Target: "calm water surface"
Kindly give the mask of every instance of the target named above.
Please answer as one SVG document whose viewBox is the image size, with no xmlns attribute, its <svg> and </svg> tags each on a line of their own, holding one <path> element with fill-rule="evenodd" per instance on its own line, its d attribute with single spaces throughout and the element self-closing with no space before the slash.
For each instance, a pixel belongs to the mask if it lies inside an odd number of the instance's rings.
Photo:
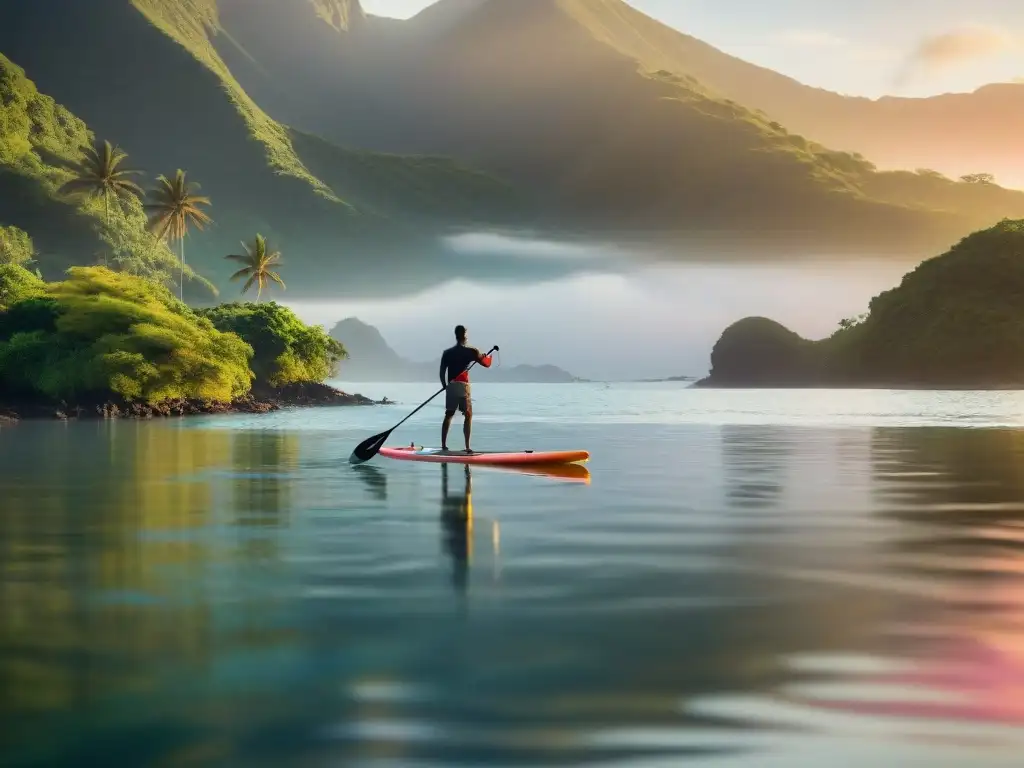
<svg viewBox="0 0 1024 768">
<path fill-rule="evenodd" d="M 147 423 L 35 423 L 0 429 L 0 764 L 14 766 L 637 766 L 1020 766 L 1024 761 L 1024 393 L 704 392 L 671 385 L 476 386 L 476 449 L 589 448 L 589 478 L 409 464 L 379 459 L 358 468 L 344 462 L 357 441 L 393 424 L 433 391 L 430 384 L 357 386 L 357 390 L 402 401 L 392 408 L 293 410 L 264 417 L 228 417 Z M 397 431 L 395 441 L 436 444 L 441 405 L 434 403 Z"/>
</svg>

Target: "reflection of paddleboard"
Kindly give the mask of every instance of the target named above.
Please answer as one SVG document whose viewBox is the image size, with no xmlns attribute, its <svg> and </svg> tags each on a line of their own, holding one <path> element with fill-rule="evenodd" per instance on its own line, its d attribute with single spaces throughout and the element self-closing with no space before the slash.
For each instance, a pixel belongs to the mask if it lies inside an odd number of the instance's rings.
<svg viewBox="0 0 1024 768">
<path fill-rule="evenodd" d="M 381 447 L 379 454 L 386 457 L 401 460 L 442 463 L 474 464 L 502 466 L 561 465 L 589 461 L 589 452 L 581 450 L 569 451 L 529 451 L 485 452 L 445 451 L 435 448 L 425 448 L 421 446 Z"/>
<path fill-rule="evenodd" d="M 493 465 L 481 467 L 481 471 L 486 470 L 515 473 L 587 484 L 591 482 L 591 474 L 587 467 L 579 463 L 567 463 L 563 464 L 531 465 Z"/>
</svg>

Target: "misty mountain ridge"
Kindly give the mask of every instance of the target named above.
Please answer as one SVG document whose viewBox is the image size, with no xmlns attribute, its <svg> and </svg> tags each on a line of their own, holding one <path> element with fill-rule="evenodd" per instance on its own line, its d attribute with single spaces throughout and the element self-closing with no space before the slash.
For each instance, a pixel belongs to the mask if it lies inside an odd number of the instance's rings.
<svg viewBox="0 0 1024 768">
<path fill-rule="evenodd" d="M 122 146 L 147 182 L 182 167 L 212 200 L 214 225 L 187 238 L 188 264 L 223 289 L 233 268 L 222 258 L 259 231 L 281 252 L 290 296 L 324 296 L 385 284 L 419 289 L 460 269 L 466 277 L 524 269 L 508 260 L 455 260 L 439 243 L 456 232 L 531 232 L 540 237 L 578 236 L 608 242 L 664 241 L 658 258 L 685 259 L 691 254 L 813 255 L 923 255 L 1004 218 L 1024 217 L 1024 193 L 989 184 L 958 183 L 926 169 L 882 173 L 850 144 L 821 143 L 838 121 L 855 139 L 899 135 L 891 122 L 873 129 L 880 102 L 840 97 L 741 61 L 659 23 L 618 0 L 441 0 L 405 22 L 368 15 L 359 0 L 89 0 L 7 4 L 0 33 L 6 87 L 51 98 L 3 98 L 0 144 L 17 152 L 0 154 L 0 224 L 22 227 L 41 244 L 40 268 L 51 277 L 72 263 L 93 263 L 105 236 L 96 213 L 54 194 L 62 173 L 44 160 L 57 136 L 62 161 L 76 159 L 65 121 L 75 119 L 75 142 L 88 133 Z M 958 138 L 981 152 L 1003 152 L 997 131 L 1012 125 L 1021 85 L 997 100 L 985 89 L 961 98 L 986 99 L 984 110 L 955 100 L 960 119 L 945 110 L 949 99 L 901 100 L 920 151 L 952 141 L 949 125 L 960 125 Z"/>
<path fill-rule="evenodd" d="M 373 23 L 320 47 L 279 7 L 270 36 L 266 16 L 252 14 L 236 29 L 238 0 L 221 0 L 225 27 L 259 66 L 234 53 L 233 65 L 241 81 L 297 123 L 336 142 L 389 151 L 448 155 L 511 182 L 552 213 L 547 224 L 617 238 L 641 232 L 696 243 L 724 243 L 724 247 L 847 252 L 927 253 L 973 229 L 1024 213 L 1024 193 L 999 187 L 956 182 L 926 168 L 883 173 L 852 145 L 827 146 L 814 125 L 802 136 L 778 116 L 788 104 L 814 96 L 811 113 L 840 104 L 854 136 L 860 136 L 859 114 L 848 109 L 875 103 L 833 95 L 727 55 L 642 14 L 620 0 L 440 0 L 411 19 L 380 27 Z M 744 77 L 773 84 L 778 104 L 755 104 L 732 95 Z M 935 119 L 912 130 L 916 148 L 945 133 L 948 120 Z M 989 122 L 979 121 L 968 143 L 985 151 L 999 142 L 981 135 Z M 307 86 L 299 92 L 285 86 L 298 80 Z M 893 133 L 887 123 L 878 135 Z M 945 148 L 930 159 L 947 157 Z"/>
<path fill-rule="evenodd" d="M 884 169 L 930 168 L 953 177 L 987 171 L 1024 188 L 1024 139 L 1016 128 L 1024 122 L 1024 82 L 991 83 L 967 92 L 918 97 L 887 95 L 876 98 L 846 95 L 804 84 L 794 78 L 731 55 L 703 41 L 649 17 L 621 0 L 552 0 L 574 15 L 608 46 L 642 64 L 647 71 L 665 71 L 691 77 L 713 91 L 756 111 L 760 110 L 789 129 L 832 149 L 862 154 Z M 484 4 L 508 0 L 439 0 L 410 21 L 429 15 L 457 15 L 460 20 Z"/>
<path fill-rule="evenodd" d="M 439 381 L 440 349 L 437 353 L 437 360 L 433 362 L 414 362 L 401 357 L 387 343 L 377 328 L 353 317 L 338 322 L 329 334 L 344 345 L 349 356 L 342 364 L 340 374 L 341 380 L 357 382 L 402 382 Z M 489 369 L 481 368 L 474 380 L 501 383 L 569 383 L 582 380 L 554 365 L 519 365 L 508 367 L 494 365 Z"/>
</svg>

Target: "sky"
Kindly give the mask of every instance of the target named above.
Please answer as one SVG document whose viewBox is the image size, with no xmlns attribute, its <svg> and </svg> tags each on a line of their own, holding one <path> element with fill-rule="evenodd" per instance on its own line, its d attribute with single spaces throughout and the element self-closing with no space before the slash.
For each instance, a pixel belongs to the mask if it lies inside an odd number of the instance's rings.
<svg viewBox="0 0 1024 768">
<path fill-rule="evenodd" d="M 627 0 L 634 7 L 686 33 L 699 38 L 732 55 L 792 76 L 804 83 L 850 95 L 860 95 L 874 98 L 884 95 L 924 96 L 953 91 L 970 91 L 986 83 L 1024 78 L 1024 2 L 1017 0 L 845 0 Z M 368 13 L 405 18 L 431 4 L 431 0 L 362 0 Z"/>
</svg>

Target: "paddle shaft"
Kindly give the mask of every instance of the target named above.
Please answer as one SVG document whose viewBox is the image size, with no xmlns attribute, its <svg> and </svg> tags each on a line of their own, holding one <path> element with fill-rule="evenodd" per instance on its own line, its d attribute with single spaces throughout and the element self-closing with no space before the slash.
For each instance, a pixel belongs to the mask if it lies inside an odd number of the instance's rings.
<svg viewBox="0 0 1024 768">
<path fill-rule="evenodd" d="M 446 390 L 447 386 L 440 389 L 433 395 L 425 401 L 418 407 L 389 430 L 387 434 L 389 434 L 427 405 L 435 398 Z M 485 357 L 498 349 L 496 345 L 484 355 Z M 467 371 L 475 365 L 478 362 L 475 360 L 467 367 Z"/>
</svg>

